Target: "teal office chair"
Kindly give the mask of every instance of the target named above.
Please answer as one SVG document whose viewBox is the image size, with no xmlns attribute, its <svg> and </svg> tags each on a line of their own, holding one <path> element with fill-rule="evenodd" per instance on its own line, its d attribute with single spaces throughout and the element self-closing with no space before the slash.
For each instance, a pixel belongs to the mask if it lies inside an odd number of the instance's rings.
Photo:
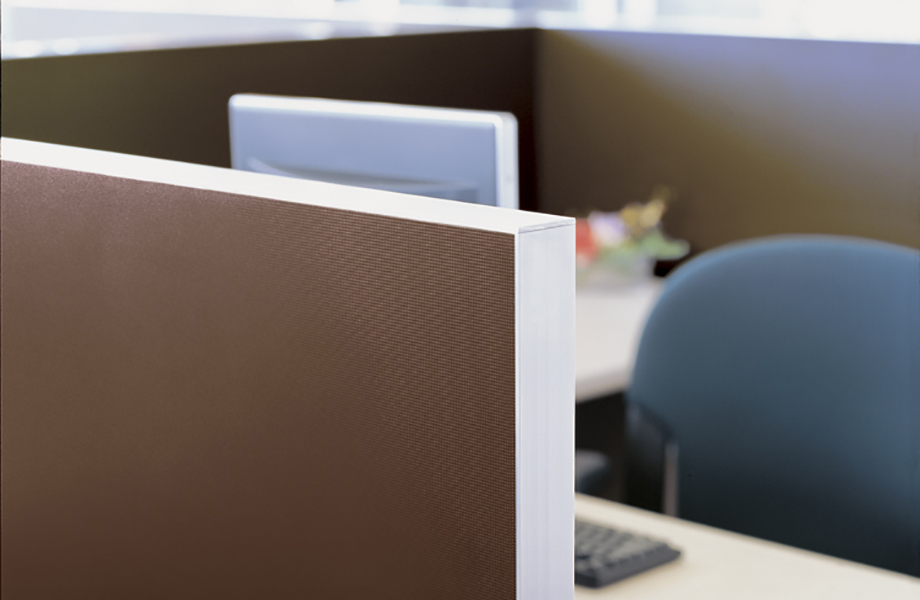
<svg viewBox="0 0 920 600">
<path fill-rule="evenodd" d="M 649 443 L 649 415 L 666 423 L 679 448 L 679 514 L 683 518 L 836 556 L 920 576 L 920 251 L 856 238 L 824 236 L 788 236 L 735 244 L 700 256 L 672 274 L 643 334 L 629 396 L 628 437 L 631 450 L 638 449 L 640 471 L 656 458 L 661 471 L 667 463 L 667 449 Z"/>
</svg>

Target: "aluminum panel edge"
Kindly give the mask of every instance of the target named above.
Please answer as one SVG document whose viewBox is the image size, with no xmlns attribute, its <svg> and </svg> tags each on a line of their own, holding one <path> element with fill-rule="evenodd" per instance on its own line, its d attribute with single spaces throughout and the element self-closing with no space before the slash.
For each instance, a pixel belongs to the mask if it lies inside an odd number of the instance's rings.
<svg viewBox="0 0 920 600">
<path fill-rule="evenodd" d="M 369 194 L 367 189 L 195 164 L 2 137 L 3 159 L 17 162 L 180 186 L 346 210 L 440 224 L 513 234 L 530 228 L 551 227 L 561 219 L 553 215 L 506 209 L 376 190 Z"/>
<path fill-rule="evenodd" d="M 555 227 L 527 230 L 516 235 L 516 283 L 517 399 L 517 522 L 518 600 L 563 600 L 573 598 L 572 559 L 574 548 L 574 423 L 575 237 L 574 219 L 565 219 Z"/>
</svg>

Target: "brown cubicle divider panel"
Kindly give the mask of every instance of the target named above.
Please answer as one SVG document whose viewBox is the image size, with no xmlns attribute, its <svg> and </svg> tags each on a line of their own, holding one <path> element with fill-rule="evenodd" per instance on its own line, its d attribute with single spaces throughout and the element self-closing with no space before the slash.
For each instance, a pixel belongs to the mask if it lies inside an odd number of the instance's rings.
<svg viewBox="0 0 920 600">
<path fill-rule="evenodd" d="M 688 240 L 697 252 L 737 240 L 784 233 L 818 233 L 860 236 L 920 248 L 920 45 L 608 31 L 542 31 L 538 44 L 537 93 L 538 163 L 541 209 L 559 213 L 572 208 L 617 210 L 629 201 L 646 200 L 656 183 L 676 186 L 678 199 L 664 219 L 667 232 Z"/>
<path fill-rule="evenodd" d="M 552 599 L 572 597 L 572 416 L 574 309 L 574 227 L 569 219 L 4 138 L 2 168 L 2 593 L 4 598 L 248 598 Z"/>
<path fill-rule="evenodd" d="M 656 183 L 676 186 L 679 198 L 665 218 L 665 228 L 700 252 L 736 240 L 766 235 L 808 232 L 860 236 L 916 247 L 920 244 L 920 69 L 920 45 L 608 31 L 554 31 L 509 29 L 52 57 L 3 61 L 1 94 L 4 135 L 214 165 L 230 165 L 225 101 L 235 92 L 312 96 L 463 108 L 510 111 L 518 118 L 521 207 L 559 214 L 592 209 L 617 210 L 630 201 L 646 199 Z"/>
<path fill-rule="evenodd" d="M 219 166 L 230 166 L 227 102 L 234 93 L 254 93 L 331 98 L 511 112 L 517 117 L 519 130 L 519 166 L 521 207 L 531 209 L 537 207 L 533 113 L 533 74 L 535 29 L 405 35 L 170 49 L 7 60 L 2 63 L 2 116 L 4 136 Z"/>
</svg>

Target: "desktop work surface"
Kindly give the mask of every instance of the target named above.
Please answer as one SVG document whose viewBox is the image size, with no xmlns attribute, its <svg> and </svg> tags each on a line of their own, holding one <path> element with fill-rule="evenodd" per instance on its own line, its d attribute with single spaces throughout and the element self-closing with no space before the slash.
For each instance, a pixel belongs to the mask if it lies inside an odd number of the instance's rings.
<svg viewBox="0 0 920 600">
<path fill-rule="evenodd" d="M 639 343 L 645 323 L 663 288 L 661 280 L 652 278 L 627 287 L 610 289 L 587 287 L 579 287 L 576 293 L 576 403 L 627 390 L 629 385 Z"/>
<path fill-rule="evenodd" d="M 604 598 L 653 600 L 675 598 L 712 600 L 741 598 L 750 599 L 873 599 L 877 598 L 915 600 L 920 597 L 920 579 L 709 527 L 578 494 L 575 505 L 576 518 L 664 540 L 683 552 L 678 560 L 598 590 L 576 587 L 575 599 Z"/>
</svg>

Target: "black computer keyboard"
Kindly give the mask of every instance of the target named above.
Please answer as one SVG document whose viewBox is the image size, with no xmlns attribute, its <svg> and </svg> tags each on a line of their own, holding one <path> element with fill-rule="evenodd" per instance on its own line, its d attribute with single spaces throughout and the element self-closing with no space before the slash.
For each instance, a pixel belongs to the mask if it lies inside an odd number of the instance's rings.
<svg viewBox="0 0 920 600">
<path fill-rule="evenodd" d="M 599 588 L 671 561 L 680 556 L 680 552 L 663 542 L 579 520 L 575 521 L 575 584 L 587 587 Z"/>
</svg>

